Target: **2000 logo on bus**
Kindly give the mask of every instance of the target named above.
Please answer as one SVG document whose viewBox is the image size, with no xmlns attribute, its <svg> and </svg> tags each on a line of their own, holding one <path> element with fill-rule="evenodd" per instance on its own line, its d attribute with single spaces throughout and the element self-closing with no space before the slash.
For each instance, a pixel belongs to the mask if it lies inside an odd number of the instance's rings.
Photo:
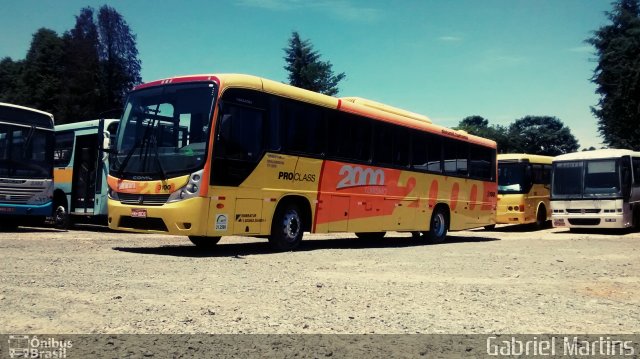
<svg viewBox="0 0 640 359">
<path fill-rule="evenodd" d="M 383 170 L 370 168 L 363 168 L 359 166 L 343 165 L 339 171 L 339 175 L 344 177 L 337 183 L 336 189 L 346 188 L 360 186 L 385 186 L 385 174 Z"/>
</svg>

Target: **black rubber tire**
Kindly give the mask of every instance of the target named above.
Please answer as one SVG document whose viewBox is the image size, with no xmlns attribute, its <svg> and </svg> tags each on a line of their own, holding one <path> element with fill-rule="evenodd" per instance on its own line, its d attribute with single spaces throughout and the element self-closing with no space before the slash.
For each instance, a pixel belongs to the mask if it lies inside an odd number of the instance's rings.
<svg viewBox="0 0 640 359">
<path fill-rule="evenodd" d="M 440 243 L 444 242 L 447 234 L 449 225 L 448 220 L 448 214 L 444 207 L 437 207 L 434 211 L 431 218 L 430 225 L 430 230 L 423 233 L 427 241 L 431 243 Z"/>
<path fill-rule="evenodd" d="M 545 228 L 547 224 L 547 218 L 546 208 L 544 204 L 541 204 L 538 208 L 536 213 L 536 217 L 535 228 L 539 230 Z"/>
<path fill-rule="evenodd" d="M 277 208 L 272 221 L 271 230 L 271 234 L 268 239 L 274 249 L 281 251 L 287 251 L 295 249 L 301 242 L 303 235 L 303 223 L 304 223 L 301 212 L 297 205 L 290 203 Z"/>
<path fill-rule="evenodd" d="M 362 239 L 360 240 L 368 241 L 381 240 L 386 234 L 386 232 L 356 232 L 355 234 L 357 238 Z"/>
<path fill-rule="evenodd" d="M 60 201 L 54 202 L 53 215 L 53 219 L 54 227 L 60 229 L 68 229 L 72 226 L 72 222 L 71 217 L 68 212 L 68 208 L 65 200 L 65 204 Z"/>
<path fill-rule="evenodd" d="M 18 223 L 14 222 L 10 222 L 10 218 L 0 219 L 0 231 L 5 232 L 11 232 L 16 231 L 19 225 Z"/>
<path fill-rule="evenodd" d="M 206 249 L 210 249 L 214 248 L 221 238 L 222 237 L 216 237 L 196 236 L 189 236 L 190 241 L 197 247 L 199 248 Z"/>
<path fill-rule="evenodd" d="M 488 225 L 484 226 L 484 229 L 487 230 L 494 230 L 496 226 L 496 224 L 490 224 L 492 225 Z"/>
</svg>

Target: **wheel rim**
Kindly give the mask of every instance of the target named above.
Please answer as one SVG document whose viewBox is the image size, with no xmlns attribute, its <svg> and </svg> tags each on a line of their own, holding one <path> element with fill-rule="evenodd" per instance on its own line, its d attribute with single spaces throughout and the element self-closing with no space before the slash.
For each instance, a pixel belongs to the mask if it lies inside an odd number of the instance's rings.
<svg viewBox="0 0 640 359">
<path fill-rule="evenodd" d="M 434 217 L 433 226 L 433 230 L 434 234 L 438 237 L 440 237 L 444 235 L 445 227 L 445 222 L 444 215 L 441 213 L 437 213 Z"/>
<path fill-rule="evenodd" d="M 300 225 L 300 219 L 297 212 L 291 210 L 287 211 L 283 217 L 283 226 L 285 237 L 288 242 L 291 242 L 296 240 L 301 230 Z"/>
<path fill-rule="evenodd" d="M 55 217 L 55 223 L 59 225 L 65 224 L 64 223 L 66 219 L 66 210 L 63 206 L 59 206 L 56 208 Z"/>
</svg>

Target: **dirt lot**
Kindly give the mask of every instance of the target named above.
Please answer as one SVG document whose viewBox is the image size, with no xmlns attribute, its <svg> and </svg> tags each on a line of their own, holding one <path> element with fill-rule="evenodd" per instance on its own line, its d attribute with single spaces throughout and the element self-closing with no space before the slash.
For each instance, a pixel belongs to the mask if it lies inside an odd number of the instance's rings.
<svg viewBox="0 0 640 359">
<path fill-rule="evenodd" d="M 224 237 L 213 252 L 199 251 L 184 237 L 114 233 L 106 230 L 85 227 L 81 230 L 67 232 L 50 229 L 21 229 L 12 233 L 0 233 L 0 333 L 496 333 L 640 333 L 640 233 L 571 233 L 566 230 L 529 231 L 525 228 L 499 227 L 493 231 L 477 230 L 452 233 L 445 244 L 427 245 L 404 234 L 391 233 L 381 242 L 363 243 L 351 235 L 306 235 L 301 248 L 294 252 L 272 253 L 265 239 Z"/>
</svg>

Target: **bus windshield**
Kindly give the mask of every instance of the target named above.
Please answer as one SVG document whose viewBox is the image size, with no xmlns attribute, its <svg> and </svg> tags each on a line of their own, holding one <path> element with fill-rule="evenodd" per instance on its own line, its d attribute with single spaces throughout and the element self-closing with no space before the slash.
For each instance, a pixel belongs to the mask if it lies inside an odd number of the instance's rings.
<svg viewBox="0 0 640 359">
<path fill-rule="evenodd" d="M 528 163 L 507 163 L 499 161 L 498 166 L 498 194 L 521 194 L 526 193 L 530 190 L 532 183 L 531 172 L 526 169 L 530 166 Z"/>
<path fill-rule="evenodd" d="M 4 123 L 0 123 L 0 177 L 8 178 L 37 179 L 47 179 L 52 177 L 52 173 L 53 165 L 52 161 L 54 146 L 54 134 L 53 130 L 46 130 L 31 126 L 21 126 Z"/>
<path fill-rule="evenodd" d="M 553 195 L 564 198 L 595 198 L 604 196 L 608 197 L 621 195 L 621 188 L 619 162 L 617 159 L 597 159 L 599 160 L 576 161 L 559 162 L 555 164 L 553 186 Z"/>
<path fill-rule="evenodd" d="M 206 157 L 206 152 L 216 88 L 215 84 L 202 82 L 154 87 L 133 92 L 129 95 L 116 139 L 115 150 L 110 161 L 110 171 L 118 177 L 149 180 L 181 175 L 190 173 L 203 167 Z"/>
</svg>

